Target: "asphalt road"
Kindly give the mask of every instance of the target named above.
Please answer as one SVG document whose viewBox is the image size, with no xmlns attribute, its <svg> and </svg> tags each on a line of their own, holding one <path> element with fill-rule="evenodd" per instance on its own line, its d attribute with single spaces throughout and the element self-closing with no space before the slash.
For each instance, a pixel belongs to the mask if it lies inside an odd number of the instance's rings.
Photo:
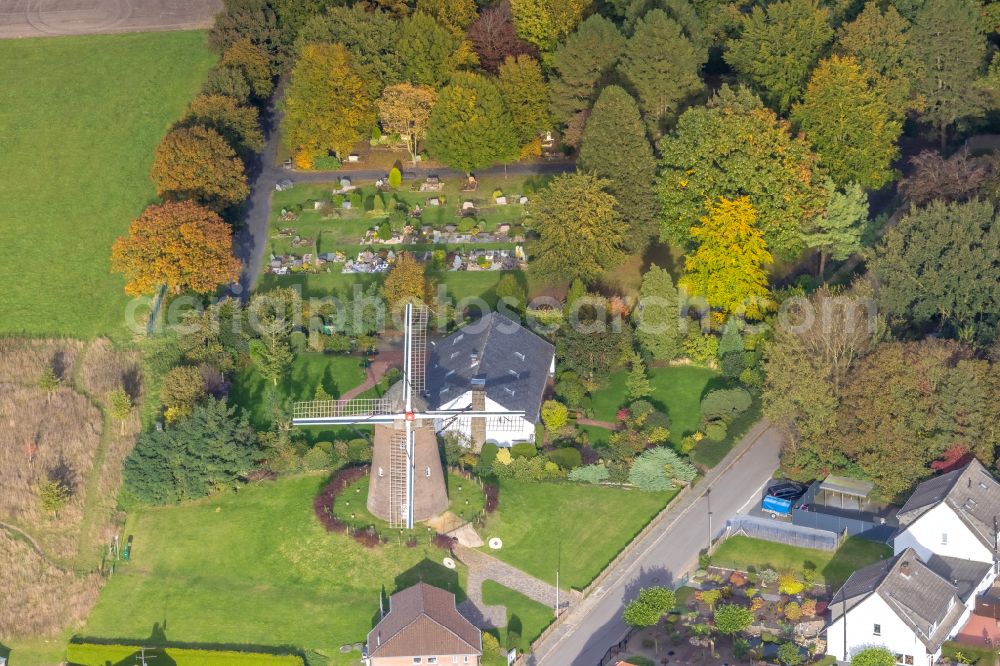
<svg viewBox="0 0 1000 666">
<path fill-rule="evenodd" d="M 234 295 L 247 296 L 256 284 L 268 244 L 270 207 L 271 197 L 278 182 L 286 179 L 296 183 L 336 182 L 342 174 L 356 181 L 372 181 L 387 174 L 385 169 L 346 169 L 338 171 L 302 172 L 290 170 L 275 166 L 280 135 L 277 129 L 281 116 L 272 104 L 263 120 L 267 142 L 258 162 L 251 169 L 251 192 L 245 208 L 245 225 L 237 235 L 235 242 L 235 253 L 244 265 L 238 288 L 233 289 Z M 532 163 L 518 163 L 505 166 L 501 165 L 477 171 L 477 175 L 506 174 L 514 176 L 563 173 L 575 169 L 575 163 L 564 161 Z M 419 168 L 405 169 L 414 172 L 418 180 L 432 174 L 451 179 L 465 178 L 465 173 L 445 168 Z M 280 98 L 280 89 L 275 95 L 275 99 Z"/>
<path fill-rule="evenodd" d="M 709 533 L 709 509 L 712 514 L 711 530 L 716 537 L 721 533 L 728 518 L 747 510 L 757 502 L 778 464 L 783 435 L 779 430 L 762 422 L 757 424 L 734 450 L 695 487 L 694 491 L 673 506 L 664 523 L 665 527 L 646 536 L 632 555 L 620 564 L 594 592 L 574 607 L 558 629 L 541 644 L 537 645 L 527 661 L 531 666 L 596 666 L 609 648 L 625 636 L 627 628 L 621 618 L 625 604 L 637 595 L 639 589 L 653 585 L 673 586 L 696 566 L 699 552 L 706 547 Z"/>
</svg>

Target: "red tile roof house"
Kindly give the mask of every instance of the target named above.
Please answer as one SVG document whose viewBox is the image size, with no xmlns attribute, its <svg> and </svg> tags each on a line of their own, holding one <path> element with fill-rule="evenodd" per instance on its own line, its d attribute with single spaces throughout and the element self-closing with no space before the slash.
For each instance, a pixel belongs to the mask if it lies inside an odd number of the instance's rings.
<svg viewBox="0 0 1000 666">
<path fill-rule="evenodd" d="M 457 611 L 454 594 L 423 582 L 392 595 L 389 601 L 389 611 L 368 635 L 366 666 L 406 666 L 431 664 L 444 665 L 456 664 L 478 666 L 482 652 L 482 637 L 480 631 Z"/>
</svg>

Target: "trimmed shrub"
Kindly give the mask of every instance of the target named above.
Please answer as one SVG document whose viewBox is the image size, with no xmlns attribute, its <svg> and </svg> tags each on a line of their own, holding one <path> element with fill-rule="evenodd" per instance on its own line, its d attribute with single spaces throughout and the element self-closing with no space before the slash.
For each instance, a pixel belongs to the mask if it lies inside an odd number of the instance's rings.
<svg viewBox="0 0 1000 666">
<path fill-rule="evenodd" d="M 372 458 L 372 447 L 366 439 L 359 438 L 348 441 L 348 458 L 353 462 L 370 462 Z"/>
<path fill-rule="evenodd" d="M 750 408 L 752 401 L 750 394 L 744 388 L 734 388 L 732 389 L 722 389 L 709 392 L 702 400 L 701 407 L 703 417 L 708 421 L 719 419 L 732 419 Z"/>
<path fill-rule="evenodd" d="M 360 191 L 355 190 L 349 195 L 349 199 L 351 206 L 352 210 L 361 210 L 363 206 L 363 197 Z"/>
<path fill-rule="evenodd" d="M 396 167 L 392 167 L 389 172 L 388 177 L 388 181 L 391 188 L 397 189 L 401 186 L 402 180 L 402 176 L 400 170 Z"/>
<path fill-rule="evenodd" d="M 525 458 L 526 459 L 534 458 L 537 454 L 537 450 L 534 444 L 530 442 L 523 442 L 512 445 L 510 453 L 513 459 Z"/>
<path fill-rule="evenodd" d="M 589 464 L 589 465 L 578 467 L 569 472 L 568 478 L 572 481 L 596 484 L 605 483 L 609 478 L 609 469 L 603 464 Z"/>
<path fill-rule="evenodd" d="M 456 538 L 443 534 L 437 533 L 432 540 L 433 545 L 439 548 L 450 552 L 457 540 Z"/>
<path fill-rule="evenodd" d="M 567 470 L 576 468 L 580 466 L 582 462 L 582 455 L 577 449 L 570 447 L 556 449 L 547 454 L 549 459 L 560 467 Z"/>
<path fill-rule="evenodd" d="M 330 451 L 325 451 L 317 445 L 310 449 L 303 457 L 302 462 L 305 469 L 310 470 L 319 470 L 328 468 L 332 466 L 332 457 Z M 321 444 L 331 444 L 328 442 L 321 442 Z"/>
<path fill-rule="evenodd" d="M 725 439 L 727 432 L 727 428 L 726 423 L 720 420 L 708 422 L 705 427 L 705 437 L 711 441 L 719 442 Z"/>
<path fill-rule="evenodd" d="M 566 406 L 559 402 L 552 400 L 548 400 L 541 406 L 541 417 L 547 429 L 552 430 L 557 430 L 565 426 L 568 420 L 568 410 Z"/>
</svg>

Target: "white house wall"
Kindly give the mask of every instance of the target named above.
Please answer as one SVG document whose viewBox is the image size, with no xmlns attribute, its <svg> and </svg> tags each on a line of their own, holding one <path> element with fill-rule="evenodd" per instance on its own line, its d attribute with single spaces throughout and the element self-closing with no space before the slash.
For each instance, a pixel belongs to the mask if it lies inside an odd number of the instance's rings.
<svg viewBox="0 0 1000 666">
<path fill-rule="evenodd" d="M 942 502 L 922 515 L 894 539 L 894 553 L 898 554 L 908 547 L 913 547 L 925 562 L 929 560 L 932 554 L 993 564 L 993 557 L 991 553 L 947 504 Z"/>
<path fill-rule="evenodd" d="M 535 424 L 530 419 L 519 417 L 509 417 L 517 423 L 507 423 L 500 427 L 495 419 L 487 419 L 486 441 L 495 443 L 500 446 L 507 447 L 519 442 L 534 442 Z M 471 438 L 471 419 L 465 418 L 458 418 L 451 421 L 448 426 L 444 427 L 449 419 L 441 419 L 436 421 L 435 426 L 439 433 L 456 432 L 467 438 Z M 469 391 L 441 406 L 441 410 L 450 410 L 465 409 L 471 407 L 473 392 Z M 507 408 L 487 397 L 485 407 L 486 411 L 506 411 Z"/>
<path fill-rule="evenodd" d="M 936 661 L 940 651 L 929 658 L 924 645 L 911 630 L 879 595 L 873 594 L 849 610 L 846 616 L 846 624 L 848 632 L 847 649 L 847 656 L 844 655 L 844 617 L 839 618 L 827 628 L 827 654 L 833 655 L 837 660 L 845 662 L 849 660 L 849 656 L 869 647 L 883 647 L 896 654 L 913 656 L 915 666 L 928 666 Z M 875 624 L 880 625 L 880 636 L 874 633 Z"/>
</svg>

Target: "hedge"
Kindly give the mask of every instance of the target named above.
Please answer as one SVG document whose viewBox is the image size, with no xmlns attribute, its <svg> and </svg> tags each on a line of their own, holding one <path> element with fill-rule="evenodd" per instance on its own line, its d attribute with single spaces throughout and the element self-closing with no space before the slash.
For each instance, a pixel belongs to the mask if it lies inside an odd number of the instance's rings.
<svg viewBox="0 0 1000 666">
<path fill-rule="evenodd" d="M 304 660 L 299 656 L 246 652 L 203 650 L 179 648 L 156 648 L 145 651 L 150 664 L 174 662 L 179 666 L 304 666 Z M 70 666 L 102 666 L 123 663 L 131 664 L 136 662 L 135 657 L 140 653 L 140 648 L 135 646 L 87 644 L 71 643 L 67 649 L 67 658 Z"/>
</svg>

